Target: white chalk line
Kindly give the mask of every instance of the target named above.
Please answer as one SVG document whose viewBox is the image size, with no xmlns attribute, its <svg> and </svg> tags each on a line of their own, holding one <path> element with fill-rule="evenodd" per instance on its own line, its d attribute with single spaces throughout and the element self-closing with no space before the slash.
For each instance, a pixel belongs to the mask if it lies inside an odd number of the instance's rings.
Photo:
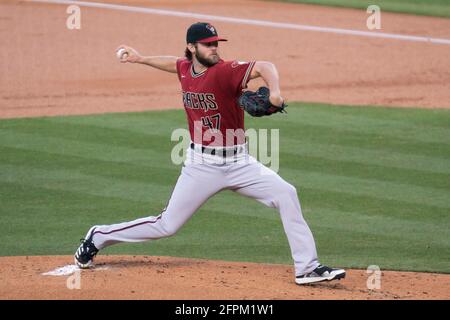
<svg viewBox="0 0 450 320">
<path fill-rule="evenodd" d="M 43 273 L 42 274 L 42 275 L 47 276 L 67 276 L 72 274 L 78 271 L 83 271 L 76 265 L 65 265 L 67 266 L 60 267 L 50 271 Z M 93 270 L 97 271 L 100 270 L 107 270 L 110 268 L 108 267 L 97 267 Z"/>
<path fill-rule="evenodd" d="M 209 21 L 218 21 L 239 24 L 255 25 L 268 27 L 298 30 L 349 35 L 378 38 L 393 39 L 405 41 L 421 42 L 450 45 L 450 39 L 428 37 L 424 36 L 416 36 L 377 32 L 364 31 L 327 27 L 322 27 L 307 25 L 274 22 L 263 20 L 246 19 L 220 16 L 209 15 L 194 13 L 169 10 L 156 9 L 150 8 L 111 4 L 81 1 L 61 0 L 25 0 L 29 2 L 51 3 L 56 4 L 76 5 L 80 6 L 116 10 L 151 14 L 189 18 L 194 18 Z"/>
</svg>

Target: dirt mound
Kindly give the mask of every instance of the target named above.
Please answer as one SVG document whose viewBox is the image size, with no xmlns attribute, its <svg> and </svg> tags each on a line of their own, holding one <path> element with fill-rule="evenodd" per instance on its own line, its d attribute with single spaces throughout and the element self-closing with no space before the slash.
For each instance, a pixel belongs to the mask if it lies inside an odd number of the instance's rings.
<svg viewBox="0 0 450 320">
<path fill-rule="evenodd" d="M 34 256 L 32 257 L 0 257 L 0 299 L 182 299 L 192 299 L 196 300 L 213 299 L 225 300 L 230 299 L 368 299 L 450 299 L 450 275 L 425 273 L 382 271 L 380 289 L 368 290 L 367 285 L 368 275 L 365 270 L 348 270 L 346 280 L 304 286 L 297 286 L 293 280 L 293 268 L 286 265 L 247 263 L 180 258 L 144 256 L 101 256 L 97 258 L 96 268 L 88 270 L 77 270 L 73 273 L 62 276 L 42 275 L 66 265 L 65 269 L 73 268 L 72 256 Z"/>
</svg>

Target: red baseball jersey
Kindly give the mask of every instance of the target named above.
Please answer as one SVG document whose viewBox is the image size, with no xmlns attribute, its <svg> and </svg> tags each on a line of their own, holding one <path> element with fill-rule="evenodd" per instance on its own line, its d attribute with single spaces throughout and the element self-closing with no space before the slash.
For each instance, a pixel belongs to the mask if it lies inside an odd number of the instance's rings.
<svg viewBox="0 0 450 320">
<path fill-rule="evenodd" d="M 192 61 L 183 58 L 178 60 L 176 64 L 178 77 L 181 84 L 183 98 L 183 102 L 189 124 L 189 128 L 192 141 L 198 144 L 217 146 L 226 146 L 245 143 L 244 126 L 244 112 L 242 108 L 238 106 L 237 100 L 242 92 L 247 86 L 255 61 L 248 62 L 234 61 L 225 61 L 221 60 L 216 64 L 199 73 L 194 73 Z"/>
</svg>

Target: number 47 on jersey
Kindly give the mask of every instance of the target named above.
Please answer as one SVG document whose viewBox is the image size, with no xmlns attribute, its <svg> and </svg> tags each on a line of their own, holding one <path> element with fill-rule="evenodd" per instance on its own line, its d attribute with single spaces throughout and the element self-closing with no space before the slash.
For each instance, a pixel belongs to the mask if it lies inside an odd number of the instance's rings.
<svg viewBox="0 0 450 320">
<path fill-rule="evenodd" d="M 204 127 L 208 127 L 210 129 L 216 130 L 220 130 L 220 118 L 221 118 L 219 113 L 216 114 L 211 116 L 206 116 L 201 118 L 202 124 Z"/>
</svg>

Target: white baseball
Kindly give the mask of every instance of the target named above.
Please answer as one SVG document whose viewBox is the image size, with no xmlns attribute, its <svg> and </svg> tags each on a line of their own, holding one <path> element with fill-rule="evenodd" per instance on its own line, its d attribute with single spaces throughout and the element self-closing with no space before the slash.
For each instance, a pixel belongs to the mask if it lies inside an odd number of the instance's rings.
<svg viewBox="0 0 450 320">
<path fill-rule="evenodd" d="M 128 54 L 127 53 L 125 49 L 124 48 L 120 48 L 122 49 L 117 50 L 116 55 L 119 60 L 121 60 L 127 57 Z"/>
</svg>

